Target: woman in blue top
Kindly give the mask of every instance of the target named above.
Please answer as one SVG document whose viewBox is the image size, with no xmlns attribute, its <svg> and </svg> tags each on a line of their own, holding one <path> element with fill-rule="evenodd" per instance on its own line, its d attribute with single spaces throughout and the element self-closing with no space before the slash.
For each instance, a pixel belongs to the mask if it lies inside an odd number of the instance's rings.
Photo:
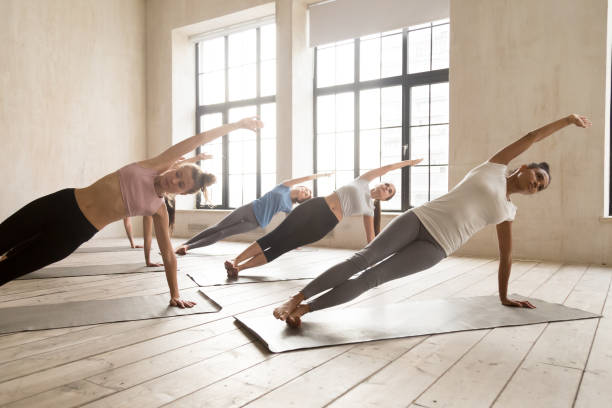
<svg viewBox="0 0 612 408">
<path fill-rule="evenodd" d="M 176 249 L 176 254 L 185 255 L 189 249 L 193 249 L 210 245 L 227 237 L 247 232 L 260 227 L 265 228 L 276 213 L 281 212 L 289 213 L 292 209 L 294 203 L 301 203 L 311 198 L 312 194 L 311 190 L 304 186 L 291 187 L 297 184 L 325 176 L 329 176 L 333 173 L 320 173 L 285 181 L 258 199 L 235 210 L 217 224 L 199 233 Z"/>
</svg>

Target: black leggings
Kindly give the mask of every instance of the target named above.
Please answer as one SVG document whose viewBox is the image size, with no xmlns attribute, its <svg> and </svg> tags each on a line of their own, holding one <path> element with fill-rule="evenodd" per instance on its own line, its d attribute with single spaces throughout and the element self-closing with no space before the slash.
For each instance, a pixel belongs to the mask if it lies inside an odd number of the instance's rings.
<svg viewBox="0 0 612 408">
<path fill-rule="evenodd" d="M 312 243 L 321 239 L 331 231 L 338 224 L 338 220 L 331 210 L 323 197 L 318 197 L 309 200 L 300 205 L 290 213 L 278 227 L 263 237 L 256 241 L 264 252 L 263 252 L 268 263 L 285 253 L 298 247 Z"/>
<path fill-rule="evenodd" d="M 0 286 L 16 278 L 39 269 L 43 267 L 66 257 L 97 233 L 97 229 L 85 218 L 78 206 L 73 189 L 64 189 L 33 201 L 16 212 L 0 224 L 0 254 L 6 253 L 7 257 L 4 261 L 0 261 Z"/>
</svg>

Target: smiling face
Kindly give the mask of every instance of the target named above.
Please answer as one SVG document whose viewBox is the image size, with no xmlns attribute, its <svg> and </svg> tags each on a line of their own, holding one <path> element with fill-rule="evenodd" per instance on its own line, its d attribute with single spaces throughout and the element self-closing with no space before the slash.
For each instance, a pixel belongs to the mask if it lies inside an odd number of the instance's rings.
<svg viewBox="0 0 612 408">
<path fill-rule="evenodd" d="M 194 186 L 193 171 L 188 167 L 181 166 L 175 169 L 170 169 L 160 175 L 159 176 L 159 186 L 163 192 L 173 194 L 183 194 L 191 190 Z"/>
<path fill-rule="evenodd" d="M 550 182 L 550 177 L 546 170 L 536 166 L 537 167 L 532 166 L 522 165 L 518 172 L 517 177 L 519 189 L 522 194 L 533 194 L 547 188 Z"/>
<path fill-rule="evenodd" d="M 382 201 L 386 201 L 392 198 L 395 194 L 396 190 L 395 186 L 391 183 L 381 183 L 376 186 L 370 190 L 371 198 L 376 200 L 377 199 Z"/>
<path fill-rule="evenodd" d="M 296 187 L 292 189 L 292 193 L 291 196 L 294 197 L 294 202 L 301 203 L 311 198 L 312 194 L 311 190 L 307 187 L 303 186 L 296 186 Z"/>
</svg>

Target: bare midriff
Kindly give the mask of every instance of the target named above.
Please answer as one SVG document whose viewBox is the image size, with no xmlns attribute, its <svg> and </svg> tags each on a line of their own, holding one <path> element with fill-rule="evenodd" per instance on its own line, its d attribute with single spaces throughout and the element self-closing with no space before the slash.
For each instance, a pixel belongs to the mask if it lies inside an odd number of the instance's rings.
<svg viewBox="0 0 612 408">
<path fill-rule="evenodd" d="M 338 195 L 335 192 L 325 197 L 325 200 L 330 209 L 336 217 L 339 223 L 342 220 L 343 216 L 341 205 Z"/>
<path fill-rule="evenodd" d="M 126 216 L 126 211 L 121 192 L 118 172 L 114 172 L 105 176 L 86 188 L 78 189 L 75 190 L 75 195 L 78 206 L 86 218 L 96 229 L 100 230 L 110 223 L 120 220 Z"/>
</svg>

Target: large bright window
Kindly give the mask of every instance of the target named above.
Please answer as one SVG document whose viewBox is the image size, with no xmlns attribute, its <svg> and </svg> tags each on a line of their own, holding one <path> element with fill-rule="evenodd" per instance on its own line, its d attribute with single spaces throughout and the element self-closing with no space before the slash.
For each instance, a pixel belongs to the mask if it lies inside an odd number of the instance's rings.
<svg viewBox="0 0 612 408">
<path fill-rule="evenodd" d="M 209 189 L 210 203 L 204 203 L 201 194 L 197 198 L 197 208 L 207 208 L 211 205 L 217 208 L 236 208 L 253 200 L 274 187 L 276 180 L 276 107 L 275 103 L 276 83 L 276 24 L 268 24 L 204 40 L 196 43 L 197 133 L 249 116 L 259 116 L 266 126 L 256 133 L 245 130 L 238 130 L 198 149 L 213 155 L 215 159 L 202 163 L 203 167 L 217 176 L 217 183 Z"/>
<path fill-rule="evenodd" d="M 393 199 L 382 203 L 382 209 L 393 211 L 405 210 L 447 193 L 448 178 L 449 66 L 449 20 L 435 22 L 316 47 L 315 106 L 315 142 L 314 167 L 317 172 L 335 171 L 334 177 L 316 180 L 315 193 L 319 196 L 326 195 L 367 171 L 391 163 L 410 158 L 424 158 L 420 165 L 389 173 L 379 181 L 394 183 L 398 191 Z"/>
</svg>

